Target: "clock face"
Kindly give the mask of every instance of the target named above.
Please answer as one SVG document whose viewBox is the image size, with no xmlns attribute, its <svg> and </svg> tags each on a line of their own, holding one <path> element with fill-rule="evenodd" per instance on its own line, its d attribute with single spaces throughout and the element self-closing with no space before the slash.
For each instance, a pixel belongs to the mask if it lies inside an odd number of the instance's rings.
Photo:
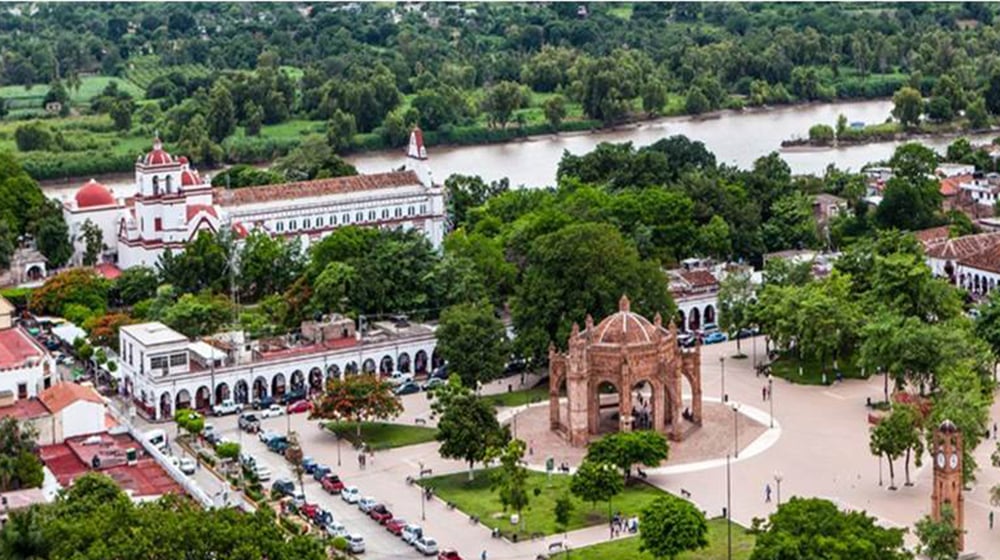
<svg viewBox="0 0 1000 560">
<path fill-rule="evenodd" d="M 950 457 L 949 462 L 950 468 L 955 469 L 957 468 L 959 460 L 957 453 L 952 453 Z"/>
<path fill-rule="evenodd" d="M 940 468 L 944 468 L 946 463 L 946 458 L 944 453 L 940 451 L 937 455 L 937 466 Z"/>
</svg>

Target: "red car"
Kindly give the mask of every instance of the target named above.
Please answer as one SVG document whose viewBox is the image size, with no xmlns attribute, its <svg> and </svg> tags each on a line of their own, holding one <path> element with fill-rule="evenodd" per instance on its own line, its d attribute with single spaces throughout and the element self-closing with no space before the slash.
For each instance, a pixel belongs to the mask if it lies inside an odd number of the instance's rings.
<svg viewBox="0 0 1000 560">
<path fill-rule="evenodd" d="M 313 406 L 311 402 L 307 400 L 301 400 L 288 405 L 286 410 L 288 414 L 308 412 L 312 410 Z"/>
<path fill-rule="evenodd" d="M 312 503 L 304 503 L 299 510 L 302 515 L 308 519 L 315 517 L 319 509 L 319 505 Z"/>
<path fill-rule="evenodd" d="M 441 551 L 438 555 L 438 560 L 462 560 L 461 556 L 453 549 L 448 549 Z"/>
<path fill-rule="evenodd" d="M 381 524 L 385 524 L 393 518 L 392 513 L 382 504 L 376 504 L 369 513 L 369 516 L 374 520 Z"/>
<path fill-rule="evenodd" d="M 385 524 L 386 529 L 393 534 L 397 536 L 400 536 L 404 528 L 408 522 L 400 518 L 393 518 L 388 521 Z"/>
<path fill-rule="evenodd" d="M 345 485 L 338 475 L 331 474 L 324 477 L 321 481 L 321 485 L 324 490 L 331 494 L 338 494 L 344 489 Z"/>
</svg>

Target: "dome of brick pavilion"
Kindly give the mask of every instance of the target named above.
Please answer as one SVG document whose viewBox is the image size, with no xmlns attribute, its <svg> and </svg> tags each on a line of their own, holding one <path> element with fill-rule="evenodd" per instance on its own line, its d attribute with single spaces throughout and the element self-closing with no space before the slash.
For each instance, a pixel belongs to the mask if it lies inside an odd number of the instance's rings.
<svg viewBox="0 0 1000 560">
<path fill-rule="evenodd" d="M 586 333 L 591 335 L 593 342 L 600 344 L 627 344 L 648 343 L 656 341 L 661 337 L 669 334 L 667 330 L 651 322 L 644 317 L 631 311 L 629 299 L 623 295 L 619 303 L 619 311 L 605 318 L 597 325 L 593 327 L 588 326 Z"/>
</svg>

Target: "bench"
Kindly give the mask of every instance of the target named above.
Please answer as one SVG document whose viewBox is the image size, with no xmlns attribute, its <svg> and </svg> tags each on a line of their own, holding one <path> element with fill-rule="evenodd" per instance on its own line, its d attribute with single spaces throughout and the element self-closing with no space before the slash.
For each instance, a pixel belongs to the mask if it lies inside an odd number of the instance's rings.
<svg viewBox="0 0 1000 560">
<path fill-rule="evenodd" d="M 682 488 L 680 491 L 682 497 L 686 499 L 690 499 L 691 497 L 691 493 L 685 489 Z"/>
<path fill-rule="evenodd" d="M 415 418 L 414 420 L 415 424 L 422 425 L 426 425 L 427 421 L 426 419 L 422 418 Z"/>
</svg>

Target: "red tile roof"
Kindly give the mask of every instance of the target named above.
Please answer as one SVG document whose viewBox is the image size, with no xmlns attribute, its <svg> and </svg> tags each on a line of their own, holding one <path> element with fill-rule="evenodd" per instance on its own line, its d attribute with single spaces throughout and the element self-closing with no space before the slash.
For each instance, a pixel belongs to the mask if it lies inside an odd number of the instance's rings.
<svg viewBox="0 0 1000 560">
<path fill-rule="evenodd" d="M 969 182 L 973 180 L 973 176 L 970 174 L 965 174 L 963 175 L 957 175 L 940 180 L 939 187 L 940 193 L 946 197 L 956 196 L 960 190 L 959 185 L 965 182 Z"/>
<path fill-rule="evenodd" d="M 929 242 L 925 243 L 925 254 L 930 257 L 946 260 L 959 260 L 970 257 L 990 247 L 1000 244 L 1000 232 L 991 232 Z"/>
<path fill-rule="evenodd" d="M 214 217 L 219 218 L 214 207 L 210 205 L 200 204 L 188 205 L 186 209 L 187 222 L 189 222 L 199 213 L 203 211 L 206 212 Z"/>
<path fill-rule="evenodd" d="M 111 280 L 117 279 L 123 272 L 113 264 L 109 263 L 100 263 L 93 268 L 99 274 L 106 279 Z"/>
<path fill-rule="evenodd" d="M 985 271 L 996 272 L 1000 272 L 1000 242 L 995 244 L 969 256 L 959 259 L 959 263 L 965 266 Z"/>
<path fill-rule="evenodd" d="M 0 369 L 5 369 L 25 366 L 25 362 L 28 358 L 44 356 L 44 351 L 30 336 L 19 327 L 0 330 Z"/>
<path fill-rule="evenodd" d="M 417 185 L 421 184 L 415 172 L 411 171 L 397 171 L 384 173 L 349 176 L 301 182 L 232 189 L 215 188 L 214 193 L 214 203 L 223 206 L 229 206 L 268 202 L 272 201 L 314 197 Z"/>
<path fill-rule="evenodd" d="M 950 226 L 946 225 L 917 231 L 913 232 L 913 234 L 919 242 L 924 243 L 946 240 L 950 238 Z"/>
<path fill-rule="evenodd" d="M 0 408 L 0 418 L 7 417 L 13 417 L 20 421 L 47 416 L 49 412 L 39 399 L 33 398 L 28 399 L 19 399 L 12 405 Z"/>
<path fill-rule="evenodd" d="M 718 281 L 712 273 L 706 270 L 683 270 L 678 273 L 693 288 L 699 288 L 717 285 Z"/>
<path fill-rule="evenodd" d="M 75 402 L 82 400 L 99 404 L 104 404 L 103 399 L 93 388 L 71 382 L 63 382 L 55 385 L 45 390 L 39 395 L 39 399 L 46 408 L 53 413 L 57 413 Z"/>
</svg>

